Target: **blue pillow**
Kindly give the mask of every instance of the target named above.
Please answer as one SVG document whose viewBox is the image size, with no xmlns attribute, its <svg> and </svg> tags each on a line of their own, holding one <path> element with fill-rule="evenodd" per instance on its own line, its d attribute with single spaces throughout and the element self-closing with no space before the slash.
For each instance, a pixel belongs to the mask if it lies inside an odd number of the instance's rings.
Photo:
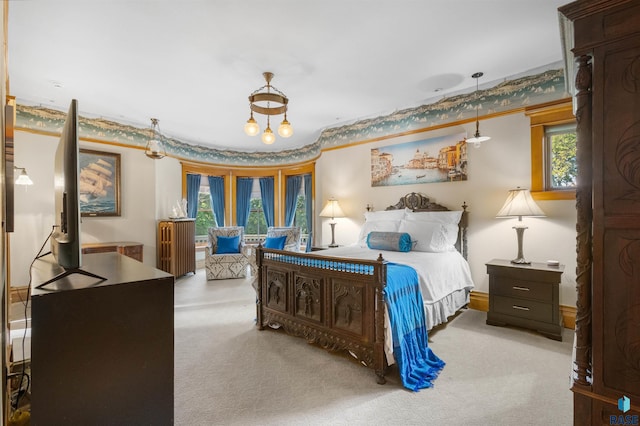
<svg viewBox="0 0 640 426">
<path fill-rule="evenodd" d="M 407 252 L 411 251 L 412 247 L 412 243 L 410 235 L 408 233 L 392 232 L 379 232 L 375 231 L 369 233 L 367 237 L 367 246 L 372 249 Z"/>
<path fill-rule="evenodd" d="M 287 235 L 282 235 L 284 236 L 274 237 L 266 237 L 265 243 L 264 244 L 264 248 L 283 250 L 286 241 Z"/>
<path fill-rule="evenodd" d="M 223 236 L 217 236 L 217 247 L 216 254 L 222 254 L 239 253 L 240 236 L 229 237 Z"/>
</svg>

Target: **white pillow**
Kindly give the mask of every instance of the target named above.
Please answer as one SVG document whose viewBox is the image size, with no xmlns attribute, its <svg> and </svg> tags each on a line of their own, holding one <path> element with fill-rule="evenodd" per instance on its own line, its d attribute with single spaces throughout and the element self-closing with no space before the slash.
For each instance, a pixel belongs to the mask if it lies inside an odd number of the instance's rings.
<svg viewBox="0 0 640 426">
<path fill-rule="evenodd" d="M 429 252 L 441 252 L 454 251 L 458 233 L 458 225 L 437 223 L 425 221 L 416 221 L 402 220 L 400 224 L 398 232 L 407 233 L 411 236 L 414 251 Z"/>
<path fill-rule="evenodd" d="M 358 246 L 363 247 L 367 247 L 367 237 L 369 233 L 373 231 L 386 232 L 397 232 L 400 224 L 400 220 L 377 220 L 375 221 L 366 221 L 363 225 L 361 229 L 357 243 Z"/>
<path fill-rule="evenodd" d="M 409 221 L 424 221 L 436 223 L 447 224 L 453 224 L 458 225 L 462 215 L 463 211 L 435 211 L 431 212 L 406 212 L 406 216 L 405 219 Z"/>
<path fill-rule="evenodd" d="M 399 210 L 395 210 L 375 211 L 365 212 L 364 215 L 366 221 L 381 221 L 379 220 L 392 221 L 396 220 L 398 221 L 405 218 L 405 209 L 401 209 Z"/>
</svg>

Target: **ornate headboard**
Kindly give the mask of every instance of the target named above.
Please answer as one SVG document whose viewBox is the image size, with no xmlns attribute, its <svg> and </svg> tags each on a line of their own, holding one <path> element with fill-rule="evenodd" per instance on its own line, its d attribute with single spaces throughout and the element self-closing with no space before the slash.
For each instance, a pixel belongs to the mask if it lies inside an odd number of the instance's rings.
<svg viewBox="0 0 640 426">
<path fill-rule="evenodd" d="M 386 208 L 385 210 L 395 210 L 408 208 L 415 212 L 428 211 L 448 211 L 451 209 L 436 203 L 430 202 L 429 198 L 419 193 L 411 192 L 411 193 L 404 195 L 397 203 Z M 458 225 L 459 226 L 458 237 L 455 244 L 456 249 L 460 252 L 465 259 L 467 259 L 468 249 L 467 240 L 468 215 L 466 202 L 463 202 L 462 209 L 463 212 Z"/>
</svg>

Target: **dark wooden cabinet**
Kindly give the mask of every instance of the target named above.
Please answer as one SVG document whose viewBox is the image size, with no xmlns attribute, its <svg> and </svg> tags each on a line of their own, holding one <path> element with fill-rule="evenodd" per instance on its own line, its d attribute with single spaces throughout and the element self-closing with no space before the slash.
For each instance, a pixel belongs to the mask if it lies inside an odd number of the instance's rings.
<svg viewBox="0 0 640 426">
<path fill-rule="evenodd" d="M 115 253 L 102 253 L 83 256 L 83 269 L 107 279 L 103 281 L 75 273 L 38 290 L 36 286 L 62 271 L 51 255 L 37 260 L 33 264 L 31 363 L 31 425 L 65 424 L 70 425 L 135 424 L 173 425 L 174 393 L 174 276 Z"/>
<path fill-rule="evenodd" d="M 575 348 L 572 390 L 574 394 L 574 421 L 576 425 L 599 424 L 620 424 L 611 422 L 612 416 L 640 416 L 640 269 L 638 261 L 640 257 L 640 130 L 640 2 L 636 0 L 580 0 L 561 7 L 560 12 L 570 24 L 573 46 L 569 60 L 577 64 L 575 104 L 578 140 L 577 160 L 578 178 L 576 195 L 577 217 L 577 303 Z M 629 402 L 628 410 L 619 410 L 618 403 L 621 399 Z"/>
<path fill-rule="evenodd" d="M 134 259 L 143 262 L 143 244 L 136 242 L 106 242 L 104 243 L 88 243 L 82 244 L 82 254 L 104 253 L 109 252 L 116 252 Z"/>
<path fill-rule="evenodd" d="M 513 325 L 532 329 L 556 340 L 562 340 L 562 328 L 559 304 L 559 286 L 564 266 L 549 266 L 544 263 L 533 262 L 529 265 L 513 264 L 509 260 L 494 259 L 486 264 L 489 277 L 489 308 L 486 323 L 490 325 Z"/>
</svg>

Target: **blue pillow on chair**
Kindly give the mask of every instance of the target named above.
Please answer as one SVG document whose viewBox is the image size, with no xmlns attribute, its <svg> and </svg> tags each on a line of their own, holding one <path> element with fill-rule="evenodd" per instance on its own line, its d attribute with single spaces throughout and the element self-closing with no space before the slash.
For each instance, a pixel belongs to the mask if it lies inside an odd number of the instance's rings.
<svg viewBox="0 0 640 426">
<path fill-rule="evenodd" d="M 240 236 L 229 237 L 221 236 L 217 236 L 217 249 L 216 254 L 224 254 L 239 253 Z"/>
<path fill-rule="evenodd" d="M 286 241 L 287 235 L 282 235 L 284 236 L 274 237 L 266 237 L 264 245 L 264 248 L 283 250 Z"/>
</svg>

